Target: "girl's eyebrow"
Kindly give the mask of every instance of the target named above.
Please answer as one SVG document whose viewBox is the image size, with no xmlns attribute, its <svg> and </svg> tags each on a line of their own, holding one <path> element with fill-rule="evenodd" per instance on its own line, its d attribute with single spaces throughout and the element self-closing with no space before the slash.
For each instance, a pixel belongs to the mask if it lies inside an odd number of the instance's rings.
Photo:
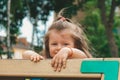
<svg viewBox="0 0 120 80">
<path fill-rule="evenodd" d="M 57 41 L 53 41 L 51 42 L 55 42 Z"/>
</svg>

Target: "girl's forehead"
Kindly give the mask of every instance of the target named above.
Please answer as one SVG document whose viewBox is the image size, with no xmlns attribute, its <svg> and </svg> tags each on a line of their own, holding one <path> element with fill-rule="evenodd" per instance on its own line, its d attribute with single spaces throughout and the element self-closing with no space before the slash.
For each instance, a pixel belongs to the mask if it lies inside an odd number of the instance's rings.
<svg viewBox="0 0 120 80">
<path fill-rule="evenodd" d="M 49 37 L 49 41 L 52 42 L 50 41 L 55 42 L 53 41 L 57 42 L 55 41 L 62 42 L 74 42 L 74 38 L 71 36 L 71 32 L 70 31 L 66 29 L 67 30 L 57 31 L 59 30 L 54 30 L 50 32 Z"/>
<path fill-rule="evenodd" d="M 63 34 L 67 33 L 66 34 L 72 33 L 71 32 L 71 30 L 67 29 L 60 30 L 54 29 L 50 31 L 50 33 Z"/>
<path fill-rule="evenodd" d="M 67 30 L 56 31 L 58 30 L 51 31 L 51 34 L 50 32 L 49 37 L 52 36 L 65 38 L 71 37 L 71 32 L 70 31 L 66 29 Z"/>
</svg>

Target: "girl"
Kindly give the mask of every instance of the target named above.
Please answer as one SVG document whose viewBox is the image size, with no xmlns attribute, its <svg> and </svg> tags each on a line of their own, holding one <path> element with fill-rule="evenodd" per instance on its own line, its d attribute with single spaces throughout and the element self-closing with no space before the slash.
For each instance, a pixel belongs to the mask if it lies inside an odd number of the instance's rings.
<svg viewBox="0 0 120 80">
<path fill-rule="evenodd" d="M 81 59 L 85 58 L 89 58 L 92 57 L 90 53 L 89 52 L 89 48 L 87 44 L 87 39 L 84 34 L 83 30 L 78 26 L 74 24 L 71 20 L 62 16 L 58 17 L 58 19 L 54 21 L 52 25 L 49 27 L 48 31 L 45 36 L 44 40 L 45 46 L 44 54 L 46 55 L 42 56 L 33 51 L 27 51 L 23 53 L 23 59 L 29 59 L 35 62 L 39 61 L 46 58 L 52 58 L 51 64 L 55 71 L 61 71 L 61 69 L 66 67 L 66 63 L 67 59 L 79 58 Z"/>
</svg>

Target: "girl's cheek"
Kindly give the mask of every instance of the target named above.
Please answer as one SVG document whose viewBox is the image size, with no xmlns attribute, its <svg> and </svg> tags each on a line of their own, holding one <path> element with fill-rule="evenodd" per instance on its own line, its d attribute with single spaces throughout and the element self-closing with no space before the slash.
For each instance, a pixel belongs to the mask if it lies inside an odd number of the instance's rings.
<svg viewBox="0 0 120 80">
<path fill-rule="evenodd" d="M 51 49 L 50 51 L 50 56 L 53 57 L 54 57 L 54 53 Z"/>
</svg>

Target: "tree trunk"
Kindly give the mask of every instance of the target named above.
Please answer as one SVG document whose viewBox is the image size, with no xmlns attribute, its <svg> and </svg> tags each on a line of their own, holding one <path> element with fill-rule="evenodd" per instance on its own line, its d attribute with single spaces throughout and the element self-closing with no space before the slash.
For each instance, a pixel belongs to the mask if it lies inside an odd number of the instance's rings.
<svg viewBox="0 0 120 80">
<path fill-rule="evenodd" d="M 98 0 L 98 4 L 101 11 L 101 18 L 106 30 L 106 34 L 108 41 L 110 49 L 111 56 L 114 57 L 118 57 L 118 46 L 116 45 L 114 36 L 112 31 L 114 19 L 114 15 L 116 4 L 115 0 L 112 0 L 111 8 L 110 13 L 108 18 L 107 18 L 105 6 L 105 0 Z"/>
<path fill-rule="evenodd" d="M 33 29 L 32 36 L 31 49 L 34 50 L 34 44 L 35 38 L 34 40 L 35 36 L 35 33 L 37 36 L 37 26 L 38 18 L 36 16 L 35 23 L 33 25 Z"/>
<path fill-rule="evenodd" d="M 118 57 L 118 48 L 115 42 L 115 40 L 112 30 L 112 26 L 108 26 L 110 25 L 106 26 L 106 33 L 108 40 L 108 41 L 110 48 L 111 56 L 114 57 Z"/>
<path fill-rule="evenodd" d="M 33 24 L 32 36 L 31 46 L 30 46 L 33 51 L 34 49 L 34 40 L 35 30 L 35 26 Z"/>
<path fill-rule="evenodd" d="M 0 55 L 0 59 L 2 59 L 2 55 Z"/>
<path fill-rule="evenodd" d="M 8 18 L 7 31 L 7 56 L 8 60 L 9 58 L 13 58 L 11 56 L 10 50 L 11 51 L 10 41 L 11 43 L 10 38 L 10 22 L 11 24 L 10 16 L 10 12 L 11 0 L 8 0 L 8 2 L 7 7 L 8 5 L 7 10 L 8 8 L 7 13 Z"/>
</svg>

